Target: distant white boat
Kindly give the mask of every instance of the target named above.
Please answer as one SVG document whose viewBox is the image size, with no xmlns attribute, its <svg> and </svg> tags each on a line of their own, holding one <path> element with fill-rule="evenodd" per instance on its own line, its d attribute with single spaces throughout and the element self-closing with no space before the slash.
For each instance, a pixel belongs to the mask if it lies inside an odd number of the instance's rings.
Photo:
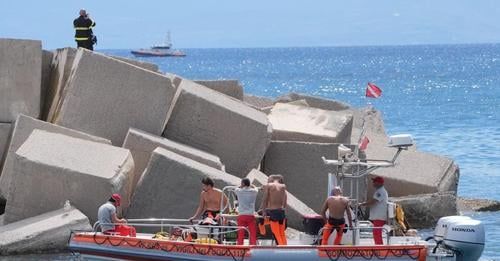
<svg viewBox="0 0 500 261">
<path fill-rule="evenodd" d="M 153 49 L 168 50 L 172 48 L 172 44 L 170 31 L 168 31 L 167 34 L 165 42 L 163 43 L 151 46 L 151 49 Z"/>
</svg>

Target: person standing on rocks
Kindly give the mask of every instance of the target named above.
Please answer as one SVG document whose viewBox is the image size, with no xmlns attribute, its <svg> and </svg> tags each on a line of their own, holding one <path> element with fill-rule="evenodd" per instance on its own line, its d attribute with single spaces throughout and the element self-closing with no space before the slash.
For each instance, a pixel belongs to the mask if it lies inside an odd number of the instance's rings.
<svg viewBox="0 0 500 261">
<path fill-rule="evenodd" d="M 241 181 L 241 186 L 234 191 L 238 199 L 238 208 L 237 206 L 238 214 L 237 223 L 239 227 L 244 227 L 248 228 L 249 234 L 249 241 L 250 245 L 256 245 L 257 231 L 255 215 L 255 203 L 258 191 L 255 187 L 251 186 L 249 178 L 243 178 Z M 238 232 L 237 243 L 239 245 L 243 245 L 245 230 L 239 228 Z"/>
<path fill-rule="evenodd" d="M 351 211 L 349 205 L 349 198 L 342 196 L 342 191 L 340 187 L 335 187 L 333 190 L 333 196 L 328 197 L 325 201 L 321 210 L 321 214 L 325 220 L 325 225 L 323 229 L 322 245 L 328 245 L 328 240 L 333 230 L 336 230 L 336 236 L 334 241 L 334 245 L 340 245 L 343 237 L 345 225 L 345 220 L 344 216 L 346 212 L 349 223 L 349 227 L 353 228 L 352 223 L 352 218 Z M 327 217 L 326 213 L 327 209 L 329 212 L 329 216 Z"/>
<path fill-rule="evenodd" d="M 98 219 L 101 229 L 102 233 L 109 235 L 117 233 L 123 236 L 135 236 L 136 232 L 135 228 L 131 226 L 121 225 L 127 223 L 126 219 L 118 218 L 116 208 L 120 206 L 121 200 L 121 195 L 114 193 L 107 202 L 100 206 L 98 210 Z"/>
<path fill-rule="evenodd" d="M 195 213 L 189 220 L 191 222 L 202 214 L 203 223 L 209 224 L 213 224 L 217 223 L 216 220 L 219 220 L 220 216 L 221 209 L 221 200 L 224 200 L 224 206 L 228 205 L 228 200 L 226 196 L 224 196 L 221 190 L 214 187 L 215 185 L 213 179 L 206 177 L 201 180 L 202 186 L 202 191 L 200 194 L 199 205 Z"/>
<path fill-rule="evenodd" d="M 261 208 L 263 211 L 263 215 L 269 217 L 271 230 L 276 240 L 278 245 L 287 245 L 287 239 L 285 234 L 286 226 L 286 218 L 285 211 L 287 203 L 286 185 L 284 183 L 284 179 L 282 175 L 270 175 L 268 179 L 268 184 L 263 186 L 264 193 Z"/>
<path fill-rule="evenodd" d="M 75 31 L 75 40 L 77 43 L 77 47 L 86 48 L 84 49 L 93 50 L 93 46 L 96 38 L 93 34 L 92 28 L 97 24 L 90 18 L 88 13 L 83 8 L 79 12 L 79 17 L 74 20 L 73 23 Z"/>
<path fill-rule="evenodd" d="M 373 230 L 373 235 L 374 241 L 376 245 L 383 245 L 382 232 L 382 228 L 386 223 L 388 216 L 388 193 L 384 187 L 384 179 L 379 176 L 372 178 L 373 186 L 375 189 L 372 199 L 360 204 L 360 206 L 366 206 L 370 207 L 370 211 L 369 218 L 375 228 Z"/>
</svg>

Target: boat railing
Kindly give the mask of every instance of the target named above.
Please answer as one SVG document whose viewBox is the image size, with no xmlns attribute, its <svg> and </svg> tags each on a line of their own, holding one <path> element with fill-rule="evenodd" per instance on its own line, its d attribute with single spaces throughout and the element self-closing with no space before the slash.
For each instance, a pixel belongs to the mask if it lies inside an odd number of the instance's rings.
<svg viewBox="0 0 500 261">
<path fill-rule="evenodd" d="M 194 220 L 192 224 L 189 219 L 168 219 L 150 218 L 148 219 L 127 219 L 127 223 L 124 224 L 130 226 L 141 228 L 158 228 L 161 230 L 157 232 L 163 232 L 167 228 L 174 228 L 189 229 L 191 228 L 195 230 L 200 229 L 206 229 L 210 230 L 209 235 L 223 235 L 233 233 L 242 230 L 246 231 L 247 234 L 250 234 L 247 227 L 240 226 L 218 225 L 207 225 L 195 224 L 202 220 Z M 93 227 L 93 231 L 97 233 L 102 225 L 116 226 L 117 225 L 125 225 L 122 223 L 104 223 L 96 222 Z"/>
<path fill-rule="evenodd" d="M 356 233 L 355 233 L 358 229 L 359 231 L 364 230 L 369 230 L 380 229 L 386 234 L 387 242 L 389 242 L 390 236 L 390 231 L 385 227 L 362 226 L 361 226 L 356 226 L 352 227 L 348 227 L 344 228 L 352 231 L 353 235 L 351 244 L 353 245 L 357 245 L 360 243 L 356 241 L 359 239 L 356 237 Z M 321 238 L 325 229 L 323 226 L 319 231 L 318 233 L 318 237 Z M 333 227 L 332 230 L 334 230 L 337 228 Z"/>
</svg>

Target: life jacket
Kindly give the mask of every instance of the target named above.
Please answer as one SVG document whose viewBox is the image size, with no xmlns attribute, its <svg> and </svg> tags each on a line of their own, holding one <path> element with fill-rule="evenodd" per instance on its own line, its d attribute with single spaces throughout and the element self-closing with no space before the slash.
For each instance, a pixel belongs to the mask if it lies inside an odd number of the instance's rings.
<svg viewBox="0 0 500 261">
<path fill-rule="evenodd" d="M 406 232 L 410 227 L 407 221 L 406 220 L 404 211 L 401 205 L 400 204 L 396 204 L 395 212 L 395 219 L 397 223 L 403 231 L 404 232 Z"/>
</svg>

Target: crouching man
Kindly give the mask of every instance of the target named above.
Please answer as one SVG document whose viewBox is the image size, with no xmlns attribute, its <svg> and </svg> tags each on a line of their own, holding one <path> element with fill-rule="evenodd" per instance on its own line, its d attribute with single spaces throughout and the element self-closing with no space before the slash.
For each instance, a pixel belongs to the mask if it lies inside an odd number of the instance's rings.
<svg viewBox="0 0 500 261">
<path fill-rule="evenodd" d="M 136 231 L 134 227 L 130 226 L 124 225 L 127 221 L 124 219 L 117 217 L 117 213 L 116 208 L 120 206 L 121 199 L 121 195 L 114 193 L 107 202 L 100 206 L 98 210 L 98 220 L 100 224 L 101 230 L 106 235 L 118 234 L 121 236 L 129 236 L 136 237 Z"/>
</svg>

